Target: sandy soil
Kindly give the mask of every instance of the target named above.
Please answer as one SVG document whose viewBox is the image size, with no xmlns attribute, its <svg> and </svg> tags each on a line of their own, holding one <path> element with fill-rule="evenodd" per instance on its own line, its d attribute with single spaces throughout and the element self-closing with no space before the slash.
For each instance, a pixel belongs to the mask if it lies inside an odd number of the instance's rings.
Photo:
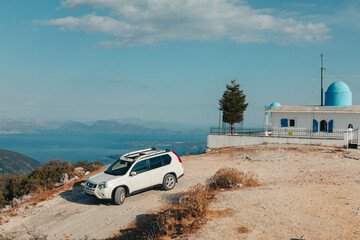
<svg viewBox="0 0 360 240">
<path fill-rule="evenodd" d="M 186 172 L 173 191 L 152 190 L 127 198 L 123 205 L 115 206 L 85 195 L 82 187 L 75 187 L 62 193 L 57 193 L 53 199 L 41 203 L 36 206 L 25 204 L 12 213 L 12 217 L 1 215 L 3 223 L 0 227 L 1 234 L 14 236 L 18 239 L 29 239 L 35 236 L 47 235 L 49 239 L 62 239 L 64 234 L 71 235 L 75 240 L 87 236 L 91 239 L 100 239 L 109 236 L 136 219 L 136 217 L 149 211 L 155 211 L 168 203 L 182 191 L 197 183 L 202 183 L 222 166 L 235 167 L 244 171 L 252 171 L 258 175 L 263 185 L 259 187 L 220 193 L 210 207 L 215 210 L 232 209 L 233 215 L 209 220 L 203 229 L 187 238 L 192 239 L 298 239 L 304 235 L 309 239 L 360 239 L 360 160 L 360 151 L 317 146 L 295 145 L 269 145 L 219 149 L 206 154 L 193 156 L 183 157 L 183 163 Z M 251 229 L 249 233 L 238 233 L 237 228 L 241 226 Z"/>
<path fill-rule="evenodd" d="M 234 212 L 232 217 L 216 218 L 208 222 L 203 229 L 189 237 L 189 239 L 282 239 L 290 240 L 301 239 L 360 239 L 360 163 L 359 159 L 360 155 L 359 150 L 342 150 L 330 147 L 283 145 L 267 145 L 263 146 L 254 146 L 236 150 L 232 149 L 222 150 L 210 154 L 212 159 L 223 159 L 242 170 L 255 172 L 264 184 L 259 187 L 222 193 L 218 195 L 211 206 L 213 210 L 230 209 Z M 251 233 L 239 233 L 236 229 L 242 226 L 248 228 Z"/>
</svg>

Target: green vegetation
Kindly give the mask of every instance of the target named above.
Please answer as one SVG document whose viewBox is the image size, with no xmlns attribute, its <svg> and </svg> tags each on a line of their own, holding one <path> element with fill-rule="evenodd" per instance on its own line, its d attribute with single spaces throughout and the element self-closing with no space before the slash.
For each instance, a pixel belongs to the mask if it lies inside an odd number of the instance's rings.
<svg viewBox="0 0 360 240">
<path fill-rule="evenodd" d="M 19 174 L 21 173 L 27 176 L 35 169 L 43 165 L 39 162 L 33 159 L 19 153 L 7 150 L 4 150 L 0 149 L 0 174 L 4 174 L 8 173 L 15 174 Z"/>
<path fill-rule="evenodd" d="M 247 96 L 243 94 L 243 90 L 240 90 L 240 85 L 236 83 L 236 80 L 232 80 L 230 85 L 226 84 L 226 89 L 223 94 L 223 97 L 219 100 L 220 110 L 223 111 L 223 122 L 229 123 L 231 126 L 231 134 L 233 134 L 234 124 L 234 123 L 238 123 L 243 121 L 243 113 L 246 109 L 249 103 L 245 103 L 246 97 Z"/>
<path fill-rule="evenodd" d="M 102 166 L 102 162 L 95 162 L 89 163 L 86 161 L 80 161 L 75 164 L 71 164 L 67 161 L 62 161 L 58 159 L 51 160 L 42 167 L 35 169 L 27 178 L 21 173 L 17 175 L 13 174 L 9 174 L 0 175 L 0 206 L 2 206 L 10 203 L 13 198 L 18 198 L 29 193 L 37 192 L 41 190 L 44 191 L 51 190 L 58 181 L 62 173 L 67 173 L 70 178 L 74 177 L 77 173 L 73 171 L 77 167 L 82 167 L 90 171 L 94 171 Z"/>
</svg>

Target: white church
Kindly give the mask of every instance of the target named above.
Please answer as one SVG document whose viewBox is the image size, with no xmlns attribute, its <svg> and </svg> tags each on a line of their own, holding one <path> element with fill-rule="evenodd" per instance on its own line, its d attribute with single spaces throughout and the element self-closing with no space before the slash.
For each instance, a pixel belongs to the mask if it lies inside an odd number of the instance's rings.
<svg viewBox="0 0 360 240">
<path fill-rule="evenodd" d="M 352 93 L 349 87 L 342 81 L 338 81 L 331 84 L 328 88 L 325 94 L 325 106 L 290 106 L 286 105 L 282 106 L 278 103 L 273 103 L 265 109 L 265 129 L 270 129 L 269 133 L 283 130 L 295 135 L 301 133 L 303 129 L 315 133 L 329 133 L 325 136 L 330 137 L 336 133 L 344 132 L 351 124 L 355 130 L 360 127 L 360 106 L 352 106 Z"/>
</svg>

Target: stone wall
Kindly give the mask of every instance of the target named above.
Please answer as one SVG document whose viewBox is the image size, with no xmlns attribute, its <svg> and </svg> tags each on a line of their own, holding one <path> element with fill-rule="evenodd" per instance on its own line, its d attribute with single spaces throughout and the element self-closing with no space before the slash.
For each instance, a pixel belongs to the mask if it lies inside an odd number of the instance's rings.
<svg viewBox="0 0 360 240">
<path fill-rule="evenodd" d="M 267 143 L 279 143 L 284 144 L 288 143 L 293 144 L 310 144 L 317 145 L 315 144 L 330 146 L 337 146 L 342 147 L 347 145 L 347 139 L 343 140 L 325 139 L 296 138 L 294 137 L 281 137 L 259 136 L 251 136 L 229 135 L 225 135 L 209 134 L 207 137 L 207 148 L 215 148 L 232 147 L 252 145 Z"/>
</svg>

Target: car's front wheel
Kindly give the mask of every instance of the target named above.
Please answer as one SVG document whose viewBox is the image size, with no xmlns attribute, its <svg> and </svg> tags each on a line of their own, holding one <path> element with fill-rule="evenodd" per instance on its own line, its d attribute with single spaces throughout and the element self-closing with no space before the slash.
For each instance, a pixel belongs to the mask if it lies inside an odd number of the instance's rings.
<svg viewBox="0 0 360 240">
<path fill-rule="evenodd" d="M 170 190 L 174 188 L 176 183 L 176 177 L 172 174 L 168 174 L 166 175 L 165 176 L 163 182 L 163 189 L 167 191 L 168 190 Z"/>
<path fill-rule="evenodd" d="M 120 205 L 124 203 L 126 195 L 126 192 L 124 188 L 122 187 L 118 187 L 115 192 L 113 199 L 113 201 L 116 205 Z"/>
</svg>

